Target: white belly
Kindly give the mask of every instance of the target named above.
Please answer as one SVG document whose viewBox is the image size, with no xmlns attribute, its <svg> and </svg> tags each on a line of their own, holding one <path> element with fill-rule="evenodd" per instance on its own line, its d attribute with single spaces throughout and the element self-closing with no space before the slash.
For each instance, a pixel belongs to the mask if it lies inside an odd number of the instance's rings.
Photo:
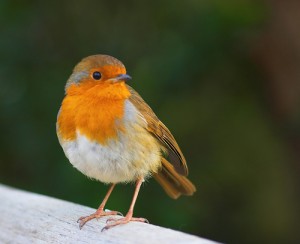
<svg viewBox="0 0 300 244">
<path fill-rule="evenodd" d="M 71 164 L 84 174 L 90 177 L 106 183 L 113 183 L 133 181 L 140 177 L 146 177 L 153 172 L 157 171 L 160 165 L 161 157 L 161 150 L 158 141 L 145 130 L 146 123 L 134 106 L 128 101 L 125 102 L 125 113 L 124 120 L 125 132 L 119 132 L 117 138 L 110 140 L 104 145 L 91 141 L 79 132 L 78 130 L 76 139 L 73 141 L 61 141 L 61 144 L 65 153 Z"/>
</svg>

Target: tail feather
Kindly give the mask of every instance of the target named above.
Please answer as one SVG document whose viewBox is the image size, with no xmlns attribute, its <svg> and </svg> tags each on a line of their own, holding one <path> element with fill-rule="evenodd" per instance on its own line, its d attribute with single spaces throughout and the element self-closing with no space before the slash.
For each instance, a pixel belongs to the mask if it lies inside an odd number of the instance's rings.
<svg viewBox="0 0 300 244">
<path fill-rule="evenodd" d="M 163 158 L 162 161 L 162 166 L 161 170 L 157 173 L 156 172 L 153 176 L 163 188 L 166 192 L 171 198 L 176 199 L 181 195 L 192 195 L 196 190 L 195 186 L 184 176 L 177 173 L 172 164 L 167 161 L 167 160 Z"/>
</svg>

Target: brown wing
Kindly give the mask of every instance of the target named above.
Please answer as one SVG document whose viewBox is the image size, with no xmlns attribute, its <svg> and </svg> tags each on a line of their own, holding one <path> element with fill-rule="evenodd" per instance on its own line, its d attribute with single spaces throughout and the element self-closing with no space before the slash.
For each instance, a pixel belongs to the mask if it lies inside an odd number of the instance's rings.
<svg viewBox="0 0 300 244">
<path fill-rule="evenodd" d="M 187 166 L 186 161 L 175 139 L 171 133 L 168 129 L 158 118 L 152 110 L 141 97 L 134 89 L 127 85 L 127 86 L 131 93 L 131 95 L 129 99 L 133 104 L 145 118 L 148 124 L 148 130 L 162 143 L 163 147 L 167 149 L 167 153 L 166 157 L 168 161 L 172 164 L 177 172 L 182 175 L 188 175 L 188 170 Z"/>
<path fill-rule="evenodd" d="M 187 179 L 188 178 L 177 173 L 172 165 L 166 159 L 162 158 L 162 166 L 161 170 L 157 173 L 153 174 L 153 176 L 163 188 L 166 192 L 171 198 L 176 199 L 181 195 L 193 195 L 193 194 L 196 190 L 196 189 L 192 182 Z"/>
</svg>

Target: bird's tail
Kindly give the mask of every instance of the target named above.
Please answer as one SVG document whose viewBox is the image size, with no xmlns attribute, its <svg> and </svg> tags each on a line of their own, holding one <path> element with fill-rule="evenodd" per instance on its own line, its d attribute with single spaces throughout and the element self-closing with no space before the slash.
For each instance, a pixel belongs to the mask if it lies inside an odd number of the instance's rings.
<svg viewBox="0 0 300 244">
<path fill-rule="evenodd" d="M 196 189 L 192 182 L 191 182 L 184 176 L 177 173 L 172 164 L 167 161 L 166 159 L 162 158 L 162 167 L 160 171 L 154 174 L 153 175 L 153 176 L 163 188 L 166 192 L 171 198 L 176 199 L 181 195 L 192 195 L 196 190 Z"/>
</svg>

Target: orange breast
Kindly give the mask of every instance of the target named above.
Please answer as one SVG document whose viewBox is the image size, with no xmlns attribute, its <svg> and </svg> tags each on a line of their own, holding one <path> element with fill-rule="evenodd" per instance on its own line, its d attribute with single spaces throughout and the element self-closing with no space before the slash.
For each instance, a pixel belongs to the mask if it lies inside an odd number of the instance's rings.
<svg viewBox="0 0 300 244">
<path fill-rule="evenodd" d="M 58 128 L 58 135 L 64 140 L 74 140 L 76 137 L 76 130 L 91 140 L 102 144 L 106 143 L 108 139 L 115 138 L 119 130 L 124 130 L 123 124 L 124 110 L 124 106 L 125 100 L 131 95 L 124 83 L 110 84 L 100 84 L 96 85 L 92 83 L 87 82 L 83 85 L 72 85 L 68 88 L 66 97 L 64 98 L 58 118 L 57 122 Z"/>
</svg>

